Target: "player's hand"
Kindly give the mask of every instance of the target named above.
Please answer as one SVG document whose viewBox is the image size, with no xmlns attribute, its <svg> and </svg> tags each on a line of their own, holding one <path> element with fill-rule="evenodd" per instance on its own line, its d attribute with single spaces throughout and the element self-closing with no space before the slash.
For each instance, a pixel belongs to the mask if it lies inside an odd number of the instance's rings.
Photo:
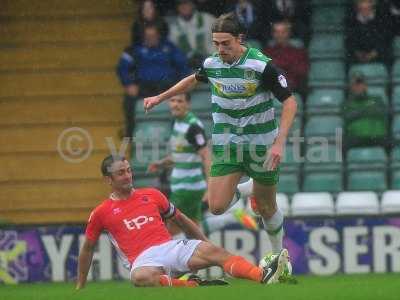
<svg viewBox="0 0 400 300">
<path fill-rule="evenodd" d="M 269 150 L 268 153 L 267 157 L 263 165 L 264 169 L 268 171 L 272 171 L 276 169 L 281 161 L 281 160 L 283 156 L 284 146 L 283 144 L 278 142 L 274 142 L 274 143 Z"/>
<path fill-rule="evenodd" d="M 147 172 L 150 173 L 154 173 L 158 171 L 160 167 L 160 163 L 159 162 L 155 162 L 150 164 L 149 165 L 147 169 Z"/>
<path fill-rule="evenodd" d="M 162 102 L 162 101 L 159 96 L 152 96 L 154 97 L 150 97 L 144 98 L 144 108 L 146 112 L 148 111 L 155 106 Z"/>
</svg>

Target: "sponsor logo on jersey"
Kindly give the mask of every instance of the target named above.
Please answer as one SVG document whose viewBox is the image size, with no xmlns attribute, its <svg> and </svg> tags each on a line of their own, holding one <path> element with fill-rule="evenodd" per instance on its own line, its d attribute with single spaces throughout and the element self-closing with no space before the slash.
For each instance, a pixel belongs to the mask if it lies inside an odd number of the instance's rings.
<svg viewBox="0 0 400 300">
<path fill-rule="evenodd" d="M 242 93 L 246 91 L 246 86 L 242 84 L 229 84 L 227 85 L 222 85 L 222 89 L 223 93 L 228 93 L 226 94 L 233 93 Z"/>
<path fill-rule="evenodd" d="M 140 230 L 143 226 L 149 222 L 155 221 L 153 217 L 142 216 L 138 216 L 138 217 L 131 219 L 124 219 L 123 221 L 128 230 L 136 230 L 134 229 Z"/>
</svg>

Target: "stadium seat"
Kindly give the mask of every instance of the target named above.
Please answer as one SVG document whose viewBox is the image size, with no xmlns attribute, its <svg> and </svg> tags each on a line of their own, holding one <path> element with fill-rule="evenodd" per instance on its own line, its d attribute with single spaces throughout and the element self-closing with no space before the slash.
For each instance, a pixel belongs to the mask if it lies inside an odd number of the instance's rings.
<svg viewBox="0 0 400 300">
<path fill-rule="evenodd" d="M 135 113 L 136 121 L 141 122 L 139 121 L 158 120 L 167 120 L 171 119 L 170 110 L 169 108 L 168 101 L 164 101 L 160 104 L 154 107 L 146 114 L 144 108 L 143 103 L 143 99 L 136 101 L 136 111 Z"/>
<path fill-rule="evenodd" d="M 377 194 L 373 192 L 369 191 L 367 192 L 343 192 L 339 193 L 336 202 L 336 215 L 371 215 L 379 213 L 379 202 Z"/>
<path fill-rule="evenodd" d="M 213 125 L 213 121 L 210 114 L 210 117 L 206 118 L 202 117 L 201 120 L 204 126 L 204 130 L 205 130 L 206 137 L 210 139 L 212 135 Z"/>
<path fill-rule="evenodd" d="M 314 34 L 309 46 L 309 56 L 311 60 L 322 59 L 343 59 L 345 54 L 344 40 L 344 36 L 341 34 L 329 34 L 323 33 L 325 34 Z"/>
<path fill-rule="evenodd" d="M 386 92 L 386 89 L 382 86 L 372 86 L 368 87 L 368 94 L 378 96 L 380 96 L 386 105 L 389 105 L 389 100 L 388 96 Z"/>
<path fill-rule="evenodd" d="M 324 192 L 337 193 L 343 191 L 343 177 L 341 172 L 326 171 L 324 172 L 305 172 L 303 176 L 304 176 L 303 189 L 304 192 Z"/>
<path fill-rule="evenodd" d="M 299 171 L 301 163 L 301 156 L 300 147 L 295 147 L 291 144 L 287 144 L 285 148 L 285 150 L 283 158 L 281 162 L 282 171 L 283 170 L 289 172 L 295 172 Z M 299 153 L 295 153 L 296 150 Z"/>
<path fill-rule="evenodd" d="M 398 169 L 393 168 L 391 172 L 391 189 L 393 189 L 400 190 L 400 168 Z"/>
<path fill-rule="evenodd" d="M 333 6 L 323 5 L 325 6 L 317 6 L 313 9 L 311 17 L 311 27 L 314 32 L 331 32 L 342 31 L 344 26 L 343 27 L 343 22 L 345 15 L 345 7 L 337 5 Z"/>
<path fill-rule="evenodd" d="M 385 168 L 386 164 L 388 160 L 387 155 L 383 147 L 375 146 L 377 147 L 368 147 L 352 148 L 348 150 L 346 156 L 348 169 L 351 170 L 358 169 L 356 170 L 365 169 Z"/>
<path fill-rule="evenodd" d="M 142 143 L 146 144 L 157 143 L 164 143 L 168 141 L 172 128 L 172 121 L 164 120 L 166 121 L 158 120 L 145 120 L 147 121 L 138 122 L 135 127 L 135 131 L 134 136 L 135 143 Z"/>
<path fill-rule="evenodd" d="M 400 85 L 396 85 L 395 87 L 394 85 L 392 96 L 392 112 L 396 113 L 400 113 Z"/>
<path fill-rule="evenodd" d="M 397 59 L 394 64 L 392 68 L 392 84 L 400 84 L 400 59 Z"/>
<path fill-rule="evenodd" d="M 394 167 L 399 167 L 400 169 L 400 145 L 399 145 L 395 147 L 394 147 L 391 153 L 391 166 Z"/>
<path fill-rule="evenodd" d="M 400 58 L 400 36 L 396 36 L 393 40 L 392 47 L 393 54 L 395 58 Z"/>
<path fill-rule="evenodd" d="M 310 88 L 344 88 L 346 84 L 345 83 L 345 79 L 346 75 L 344 62 L 340 60 L 333 60 L 331 61 L 318 61 L 312 62 L 310 71 L 309 76 L 309 81 L 308 83 Z"/>
<path fill-rule="evenodd" d="M 307 114 L 327 114 L 340 113 L 342 108 L 342 104 L 345 98 L 344 89 L 316 89 L 311 92 L 307 98 L 307 103 L 306 101 L 307 109 Z"/>
<path fill-rule="evenodd" d="M 343 163 L 342 150 L 339 145 L 331 144 L 326 145 L 326 146 L 318 144 L 319 145 L 307 145 L 305 152 L 304 159 L 305 157 L 304 166 L 304 173 L 317 172 L 342 172 L 343 168 Z"/>
<path fill-rule="evenodd" d="M 330 216 L 334 215 L 334 203 L 332 195 L 329 193 L 296 193 L 292 199 L 291 208 L 291 212 L 292 216 Z"/>
<path fill-rule="evenodd" d="M 211 93 L 212 92 L 208 91 L 202 90 L 204 91 L 196 90 L 198 91 L 193 91 L 191 94 L 191 108 L 194 113 L 208 113 L 211 115 L 212 110 Z"/>
<path fill-rule="evenodd" d="M 381 209 L 382 213 L 388 213 L 386 214 L 395 213 L 400 213 L 400 190 L 391 190 L 383 193 L 382 196 L 381 205 Z"/>
<path fill-rule="evenodd" d="M 138 148 L 136 144 L 132 150 L 131 159 L 132 167 L 135 174 L 145 174 L 147 170 L 149 164 L 157 160 L 161 159 L 167 155 L 167 149 L 165 145 L 158 148 L 155 146 L 154 148 L 146 146 Z"/>
<path fill-rule="evenodd" d="M 332 116 L 326 115 L 328 116 L 311 116 L 306 123 L 305 127 L 305 131 L 304 133 L 306 138 L 315 137 L 324 137 L 333 140 L 336 136 L 339 129 L 342 129 L 343 125 L 343 121 L 341 117 L 337 116 Z"/>
<path fill-rule="evenodd" d="M 392 136 L 395 141 L 399 142 L 400 140 L 400 114 L 398 114 L 394 116 L 392 124 Z"/>
<path fill-rule="evenodd" d="M 364 75 L 369 86 L 380 86 L 385 87 L 389 80 L 389 75 L 386 66 L 382 63 L 366 63 L 362 64 L 357 64 L 350 66 L 349 73 L 349 78 L 351 78 L 352 74 L 353 74 L 357 72 L 362 73 Z"/>
<path fill-rule="evenodd" d="M 283 193 L 277 193 L 276 198 L 277 205 L 278 207 L 286 217 L 287 216 L 290 214 L 290 209 L 289 200 L 287 195 Z"/>
<path fill-rule="evenodd" d="M 135 188 L 146 187 L 157 187 L 161 184 L 159 184 L 159 180 L 157 176 L 135 176 L 134 174 L 134 179 L 133 184 Z"/>
<path fill-rule="evenodd" d="M 299 173 L 295 172 L 291 173 L 286 173 L 282 172 L 279 177 L 278 190 L 278 192 L 283 193 L 289 194 L 290 195 L 295 193 L 299 191 L 300 189 L 299 177 Z"/>
<path fill-rule="evenodd" d="M 347 171 L 347 189 L 351 191 L 366 191 L 371 190 L 379 192 L 385 191 L 388 187 L 386 172 L 385 170 L 365 170 L 359 171 L 356 170 L 352 171 Z"/>
<path fill-rule="evenodd" d="M 311 0 L 311 3 L 312 7 L 325 6 L 344 6 L 347 4 L 347 0 Z"/>
</svg>

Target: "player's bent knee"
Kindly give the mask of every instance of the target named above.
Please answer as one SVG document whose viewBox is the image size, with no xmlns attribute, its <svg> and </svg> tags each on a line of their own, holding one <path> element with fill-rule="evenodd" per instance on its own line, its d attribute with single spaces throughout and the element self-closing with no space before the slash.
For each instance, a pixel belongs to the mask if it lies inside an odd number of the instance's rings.
<svg viewBox="0 0 400 300">
<path fill-rule="evenodd" d="M 156 286 L 158 281 L 158 274 L 155 274 L 151 272 L 135 271 L 137 272 L 132 273 L 131 278 L 132 283 L 137 287 L 143 287 Z"/>
</svg>

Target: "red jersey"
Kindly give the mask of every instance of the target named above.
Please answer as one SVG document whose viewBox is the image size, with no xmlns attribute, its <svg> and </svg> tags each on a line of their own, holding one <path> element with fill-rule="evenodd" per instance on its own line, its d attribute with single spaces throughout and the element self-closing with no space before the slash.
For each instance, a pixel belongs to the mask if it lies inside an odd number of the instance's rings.
<svg viewBox="0 0 400 300">
<path fill-rule="evenodd" d="M 159 245 L 172 239 L 164 223 L 163 218 L 167 218 L 175 215 L 175 208 L 160 191 L 153 188 L 134 189 L 129 198 L 125 200 L 113 200 L 112 196 L 94 209 L 89 218 L 86 230 L 86 238 L 95 243 L 103 230 L 107 231 L 112 243 L 125 263 L 132 264 L 138 255 L 151 246 Z"/>
</svg>

